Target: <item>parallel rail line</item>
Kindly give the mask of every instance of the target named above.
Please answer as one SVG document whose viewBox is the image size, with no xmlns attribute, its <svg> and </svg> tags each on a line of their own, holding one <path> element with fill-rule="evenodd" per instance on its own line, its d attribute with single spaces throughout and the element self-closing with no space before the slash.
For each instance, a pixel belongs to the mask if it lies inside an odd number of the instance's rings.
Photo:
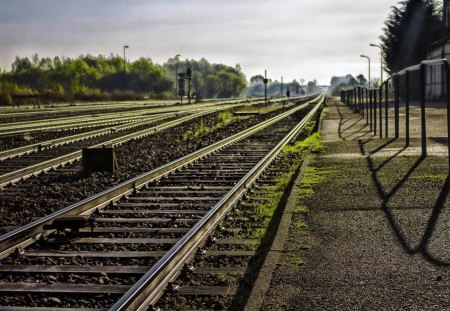
<svg viewBox="0 0 450 311">
<path fill-rule="evenodd" d="M 48 160 L 9 172 L 0 175 L 0 189 L 11 183 L 27 178 L 36 174 L 50 170 L 60 166 L 80 159 L 82 154 L 82 149 L 65 155 Z M 246 103 L 251 105 L 253 104 L 247 100 L 242 101 L 236 101 L 236 104 L 222 105 L 218 107 L 213 106 L 208 109 L 195 108 L 200 111 L 185 117 L 156 126 L 117 138 L 92 146 L 90 147 L 100 147 L 104 145 L 110 145 L 112 146 L 120 144 L 132 139 L 136 139 L 158 132 L 185 122 L 208 114 L 214 111 L 218 111 L 238 106 Z M 28 152 L 31 148 L 34 150 L 41 148 L 43 146 L 51 146 L 55 144 L 53 140 L 35 145 L 2 152 L 0 152 L 0 160 Z M 73 137 L 68 138 L 68 141 L 75 141 L 79 140 L 78 138 L 84 136 L 80 134 Z M 63 138 L 59 140 L 57 145 L 62 145 L 68 142 Z M 95 133 L 102 132 L 102 130 L 93 132 L 93 135 L 87 135 L 91 137 L 99 136 Z M 124 126 L 124 130 L 130 127 Z"/>
<path fill-rule="evenodd" d="M 7 294 L 49 292 L 62 294 L 89 293 L 101 291 L 115 295 L 126 294 L 113 305 L 112 310 L 142 310 L 155 303 L 168 283 L 175 278 L 184 264 L 191 259 L 197 249 L 207 238 L 234 205 L 259 177 L 266 167 L 276 158 L 282 147 L 294 138 L 321 107 L 324 96 L 318 98 L 244 131 L 119 185 L 6 234 L 0 237 L 1 258 L 5 258 L 9 262 L 26 258 L 25 263 L 47 256 L 52 261 L 59 260 L 76 261 L 80 258 L 94 262 L 113 261 L 117 263 L 122 262 L 122 267 L 106 265 L 94 267 L 69 265 L 65 266 L 19 265 L 0 265 L 0 275 L 7 273 L 67 273 L 133 275 L 140 276 L 147 271 L 133 286 L 127 283 L 122 285 L 62 284 L 29 284 L 20 282 L 2 282 L 0 292 Z M 91 234 L 89 229 L 81 229 L 79 237 L 75 231 L 75 239 L 63 238 L 48 231 L 44 233 L 43 226 L 63 216 L 80 214 L 92 215 L 97 226 Z M 318 102 L 301 122 L 287 128 L 280 121 L 311 106 L 312 102 Z M 269 132 L 283 139 L 277 143 L 267 136 Z M 124 250 L 121 245 L 134 245 L 139 251 Z M 34 244 L 37 240 L 47 246 L 47 252 Z M 54 252 L 49 247 L 55 243 L 63 248 Z M 26 310 L 25 306 L 11 307 L 7 310 Z M 142 263 L 138 266 L 130 266 L 128 260 Z M 19 249 L 30 246 L 22 255 Z M 68 239 L 72 242 L 65 247 L 64 241 Z M 171 237 L 165 239 L 158 236 L 166 234 Z M 251 149 L 244 149 L 246 144 L 251 144 Z M 268 127 L 278 124 L 274 129 Z M 125 224 L 126 228 L 116 225 Z"/>
</svg>

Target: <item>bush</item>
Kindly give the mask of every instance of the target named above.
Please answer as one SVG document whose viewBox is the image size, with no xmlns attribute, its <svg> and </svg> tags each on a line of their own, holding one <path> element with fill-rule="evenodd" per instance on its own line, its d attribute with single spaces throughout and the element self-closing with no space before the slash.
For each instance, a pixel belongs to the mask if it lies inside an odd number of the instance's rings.
<svg viewBox="0 0 450 311">
<path fill-rule="evenodd" d="M 3 93 L 0 93 L 0 105 L 3 106 L 8 106 L 12 104 L 12 100 L 10 94 L 5 92 L 1 92 Z"/>
<path fill-rule="evenodd" d="M 144 95 L 144 94 L 137 93 L 133 91 L 119 91 L 115 90 L 111 95 L 111 100 L 119 101 L 132 100 L 143 100 L 145 96 Z"/>
<path fill-rule="evenodd" d="M 175 93 L 171 92 L 164 92 L 160 93 L 150 93 L 149 96 L 150 99 L 163 100 L 173 99 L 174 95 L 173 94 Z"/>
<path fill-rule="evenodd" d="M 62 92 L 47 90 L 41 96 L 41 97 L 44 101 L 51 102 L 67 102 L 71 100 L 71 96 L 68 95 Z"/>
<path fill-rule="evenodd" d="M 83 101 L 107 101 L 111 99 L 111 98 L 110 94 L 106 93 L 90 92 L 86 93 L 82 92 L 78 93 L 77 93 L 73 95 L 74 100 Z"/>
</svg>

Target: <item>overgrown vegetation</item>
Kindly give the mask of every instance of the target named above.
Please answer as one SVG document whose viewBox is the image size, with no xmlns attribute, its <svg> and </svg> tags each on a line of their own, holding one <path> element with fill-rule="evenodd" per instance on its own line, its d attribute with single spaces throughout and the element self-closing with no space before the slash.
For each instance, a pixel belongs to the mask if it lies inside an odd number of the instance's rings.
<svg viewBox="0 0 450 311">
<path fill-rule="evenodd" d="M 320 133 L 314 133 L 305 139 L 298 141 L 293 145 L 289 145 L 283 148 L 282 157 L 291 161 L 291 170 L 278 177 L 275 184 L 270 190 L 268 195 L 271 199 L 268 203 L 257 206 L 257 217 L 265 220 L 261 230 L 255 230 L 253 238 L 262 238 L 266 233 L 266 231 L 273 216 L 282 199 L 288 185 L 291 181 L 299 166 L 303 160 L 306 153 L 319 153 L 323 151 L 325 147 L 320 141 Z"/>
<path fill-rule="evenodd" d="M 212 126 L 209 127 L 204 125 L 204 120 L 205 119 L 201 118 L 199 124 L 195 124 L 188 130 L 184 133 L 181 140 L 185 141 L 196 138 L 213 131 L 218 129 L 224 127 L 231 122 L 233 117 L 231 112 L 229 110 L 219 113 L 217 120 L 218 122 Z"/>
<path fill-rule="evenodd" d="M 246 208 L 251 208 L 255 211 L 248 223 L 248 227 L 242 238 L 263 239 L 256 252 L 261 255 L 254 256 L 255 260 L 250 264 L 251 268 L 251 272 L 247 272 L 243 287 L 239 287 L 239 294 L 236 296 L 230 309 L 237 309 L 244 305 L 247 298 L 250 293 L 249 289 L 256 278 L 264 262 L 265 255 L 271 246 L 281 218 L 284 210 L 279 207 L 287 201 L 288 195 L 287 189 L 293 185 L 294 179 L 304 158 L 309 151 L 315 153 L 324 151 L 324 146 L 320 141 L 320 135 L 316 133 L 303 140 L 297 141 L 294 145 L 286 146 L 280 155 L 281 161 L 288 165 L 289 170 L 278 177 L 275 183 L 272 187 L 263 189 L 268 193 L 263 196 L 270 198 L 267 203 L 263 204 L 254 203 L 252 206 L 246 206 Z M 293 253 L 289 254 L 291 263 L 298 266 L 304 265 L 303 259 L 298 257 Z M 311 133 L 311 129 L 315 128 L 315 122 L 311 121 L 306 128 L 305 134 Z M 308 224 L 298 222 L 298 227 L 305 228 Z M 305 249 L 309 249 L 311 245 L 303 244 L 299 246 Z"/>
<path fill-rule="evenodd" d="M 328 177 L 334 174 L 338 174 L 338 170 L 331 169 L 327 170 L 319 169 L 311 164 L 306 170 L 305 174 L 302 179 L 301 184 L 299 195 L 300 202 L 304 203 L 303 200 L 314 195 L 314 186 L 327 180 Z"/>
</svg>

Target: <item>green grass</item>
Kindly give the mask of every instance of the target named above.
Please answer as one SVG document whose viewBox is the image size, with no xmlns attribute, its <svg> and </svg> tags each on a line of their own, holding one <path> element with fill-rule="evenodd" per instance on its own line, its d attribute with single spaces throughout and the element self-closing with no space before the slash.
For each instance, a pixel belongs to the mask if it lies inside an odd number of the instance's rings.
<svg viewBox="0 0 450 311">
<path fill-rule="evenodd" d="M 435 175 L 426 175 L 416 176 L 412 176 L 411 179 L 418 180 L 425 180 L 438 181 L 445 182 L 448 176 L 448 175 L 437 174 Z"/>
<path fill-rule="evenodd" d="M 294 256 L 292 256 L 291 261 L 292 264 L 298 266 L 303 266 L 305 264 L 304 260 L 298 257 Z"/>
<path fill-rule="evenodd" d="M 308 150 L 312 153 L 316 154 L 324 151 L 326 149 L 325 148 L 324 144 L 320 142 L 320 134 L 318 133 L 314 133 L 314 134 L 310 136 L 303 140 L 297 142 L 293 145 L 285 146 L 287 147 L 283 148 L 283 152 L 288 153 L 300 153 L 306 151 L 304 150 Z"/>
<path fill-rule="evenodd" d="M 314 186 L 320 183 L 327 181 L 330 177 L 334 175 L 334 176 L 339 175 L 339 171 L 336 169 L 320 169 L 311 165 L 306 169 L 305 174 L 302 179 L 301 184 L 299 195 L 300 200 L 313 196 L 315 192 L 314 190 Z"/>
<path fill-rule="evenodd" d="M 299 221 L 291 223 L 291 226 L 296 229 L 308 229 L 309 227 L 310 226 L 306 223 L 302 221 Z"/>
<path fill-rule="evenodd" d="M 204 124 L 204 119 L 202 118 L 200 119 L 199 124 L 195 124 L 188 130 L 182 135 L 182 141 L 185 141 L 200 137 L 206 134 L 214 131 L 220 128 L 224 127 L 230 123 L 233 122 L 234 118 L 232 114 L 228 109 L 218 114 L 217 119 L 217 123 L 209 127 Z"/>
<path fill-rule="evenodd" d="M 299 213 L 304 214 L 309 213 L 309 208 L 307 206 L 303 205 L 299 205 L 294 208 L 293 213 Z"/>
</svg>

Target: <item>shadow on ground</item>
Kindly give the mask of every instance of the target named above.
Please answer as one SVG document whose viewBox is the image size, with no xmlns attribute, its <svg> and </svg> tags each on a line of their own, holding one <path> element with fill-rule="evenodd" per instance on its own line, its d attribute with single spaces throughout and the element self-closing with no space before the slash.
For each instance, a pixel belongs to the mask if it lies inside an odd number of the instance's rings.
<svg viewBox="0 0 450 311">
<path fill-rule="evenodd" d="M 435 265 L 442 266 L 450 266 L 450 262 L 441 260 L 430 254 L 428 250 L 428 245 L 432 237 L 450 191 L 450 178 L 448 175 L 445 181 L 433 207 L 424 231 L 421 236 L 419 244 L 413 248 L 402 232 L 402 229 L 388 205 L 389 201 L 394 197 L 425 159 L 422 155 L 408 169 L 402 179 L 389 190 L 384 188 L 380 179 L 379 172 L 385 165 L 400 155 L 407 147 L 400 148 L 396 153 L 377 165 L 372 157 L 397 140 L 392 139 L 371 150 L 366 146 L 368 142 L 374 142 L 370 139 L 366 140 L 358 140 L 358 142 L 361 154 L 366 158 L 368 167 L 371 172 L 371 177 L 378 193 L 382 201 L 382 209 L 396 237 L 403 248 L 409 255 L 421 254 L 426 260 Z"/>
</svg>

